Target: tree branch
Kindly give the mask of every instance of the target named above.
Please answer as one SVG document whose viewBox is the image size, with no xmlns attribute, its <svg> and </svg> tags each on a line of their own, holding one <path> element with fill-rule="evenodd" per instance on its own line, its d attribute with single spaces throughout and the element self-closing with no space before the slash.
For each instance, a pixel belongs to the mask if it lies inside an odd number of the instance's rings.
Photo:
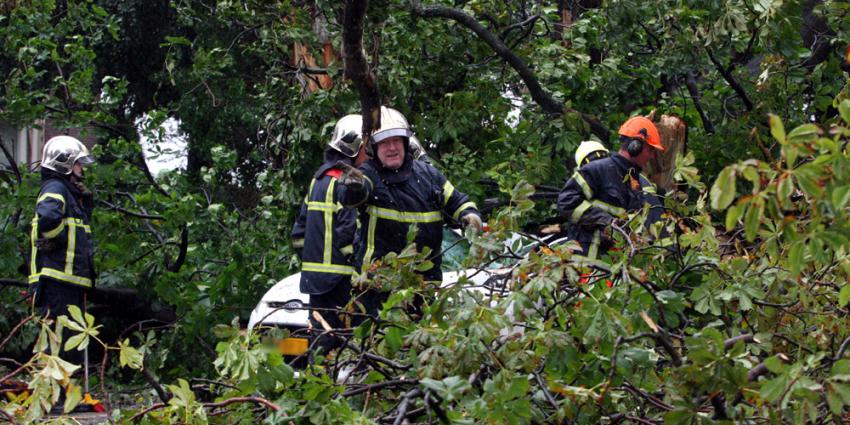
<svg viewBox="0 0 850 425">
<path fill-rule="evenodd" d="M 419 0 L 411 0 L 411 5 L 414 13 L 425 18 L 432 18 L 436 17 L 450 19 L 455 21 L 472 31 L 497 53 L 507 63 L 515 70 L 525 84 L 533 100 L 547 113 L 553 115 L 560 115 L 566 112 L 578 113 L 585 122 L 589 124 L 592 132 L 603 140 L 608 140 L 611 132 L 597 119 L 591 115 L 579 112 L 566 107 L 563 103 L 552 97 L 540 84 L 533 71 L 526 65 L 524 61 L 502 42 L 498 37 L 488 30 L 473 17 L 459 9 L 440 6 L 423 6 Z"/>
<path fill-rule="evenodd" d="M 688 72 L 686 76 L 686 87 L 690 95 L 696 109 L 699 114 L 705 129 L 708 134 L 714 134 L 716 130 L 712 122 L 707 115 L 701 103 L 701 95 L 697 86 L 695 78 L 692 72 Z"/>
<path fill-rule="evenodd" d="M 705 49 L 709 58 L 723 78 L 743 101 L 748 112 L 749 111 L 753 111 L 754 106 L 746 91 L 734 77 L 729 69 L 723 66 L 720 62 L 714 55 L 710 48 L 706 47 Z"/>
<path fill-rule="evenodd" d="M 0 137 L 0 146 L 14 174 L 19 185 L 22 183 L 22 177 L 19 169 L 11 153 L 7 149 L 3 143 L 2 137 Z"/>
<path fill-rule="evenodd" d="M 344 9 L 342 39 L 343 43 L 343 55 L 345 73 L 353 82 L 359 94 L 363 119 L 363 130 L 364 140 L 376 129 L 380 127 L 380 96 L 376 77 L 370 69 L 363 51 L 363 28 L 365 15 L 369 0 L 346 0 Z"/>
</svg>

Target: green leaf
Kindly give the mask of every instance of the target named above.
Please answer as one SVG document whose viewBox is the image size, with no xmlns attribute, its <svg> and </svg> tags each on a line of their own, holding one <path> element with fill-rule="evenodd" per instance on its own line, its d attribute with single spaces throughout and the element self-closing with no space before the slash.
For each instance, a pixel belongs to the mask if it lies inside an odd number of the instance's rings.
<svg viewBox="0 0 850 425">
<path fill-rule="evenodd" d="M 81 389 L 78 385 L 72 384 L 66 389 L 66 399 L 63 406 L 63 410 L 67 413 L 72 411 L 79 403 L 82 399 Z"/>
<path fill-rule="evenodd" d="M 766 381 L 762 386 L 760 392 L 762 398 L 768 402 L 772 403 L 778 400 L 782 395 L 786 393 L 786 389 L 789 383 L 789 377 L 786 375 L 782 375 L 774 379 Z"/>
<path fill-rule="evenodd" d="M 795 128 L 788 134 L 787 138 L 789 142 L 803 142 L 808 141 L 819 136 L 821 132 L 820 128 L 813 124 L 805 124 Z"/>
<path fill-rule="evenodd" d="M 788 262 L 792 276 L 798 277 L 804 265 L 804 261 L 803 256 L 805 245 L 803 241 L 795 241 L 791 246 L 788 252 Z"/>
<path fill-rule="evenodd" d="M 740 206 L 736 205 L 731 205 L 727 210 L 725 221 L 725 227 L 727 231 L 731 232 L 736 226 L 741 216 L 744 209 Z"/>
<path fill-rule="evenodd" d="M 711 207 L 716 210 L 722 210 L 728 207 L 736 195 L 735 187 L 736 181 L 736 174 L 734 166 L 728 166 L 721 171 L 712 187 L 710 192 L 711 200 Z"/>
<path fill-rule="evenodd" d="M 838 105 L 838 109 L 843 121 L 847 124 L 850 124 L 850 99 L 845 99 Z"/>
<path fill-rule="evenodd" d="M 64 350 L 69 351 L 78 346 L 78 351 L 82 351 L 87 347 L 89 340 L 87 333 L 79 333 L 69 338 L 66 342 Z"/>
<path fill-rule="evenodd" d="M 143 366 L 143 355 L 135 348 L 129 345 L 129 339 L 126 339 L 119 343 L 119 358 L 121 366 L 124 367 L 129 366 L 130 368 L 140 370 Z"/>
<path fill-rule="evenodd" d="M 402 346 L 402 330 L 397 327 L 390 327 L 385 334 L 385 340 L 392 352 L 397 352 Z"/>
<path fill-rule="evenodd" d="M 846 283 L 842 286 L 842 287 L 839 294 L 839 304 L 841 307 L 845 307 L 850 301 L 850 284 Z"/>
<path fill-rule="evenodd" d="M 768 114 L 769 118 L 770 131 L 772 135 L 779 143 L 784 145 L 786 141 L 786 136 L 784 126 L 781 119 L 776 115 L 772 114 Z"/>
<path fill-rule="evenodd" d="M 764 211 L 764 204 L 760 201 L 750 203 L 750 204 L 745 215 L 744 226 L 746 239 L 751 242 L 754 240 L 758 233 L 763 215 Z"/>
<path fill-rule="evenodd" d="M 85 328 L 87 325 L 86 321 L 83 317 L 82 313 L 79 307 L 75 305 L 68 305 L 68 311 L 70 314 L 72 319 L 81 326 Z"/>
<path fill-rule="evenodd" d="M 835 210 L 839 210 L 844 208 L 850 198 L 850 185 L 844 185 L 833 189 L 831 195 L 831 199 L 833 206 Z"/>
</svg>

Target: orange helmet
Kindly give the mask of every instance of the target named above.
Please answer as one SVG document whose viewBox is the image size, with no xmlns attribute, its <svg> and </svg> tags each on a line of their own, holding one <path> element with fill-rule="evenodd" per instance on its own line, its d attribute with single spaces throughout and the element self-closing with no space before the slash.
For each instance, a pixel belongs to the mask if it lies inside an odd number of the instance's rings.
<svg viewBox="0 0 850 425">
<path fill-rule="evenodd" d="M 663 151 L 665 150 L 661 142 L 661 139 L 657 128 L 651 120 L 641 116 L 635 116 L 624 122 L 618 131 L 619 135 L 631 138 L 636 138 L 644 141 L 656 149 Z"/>
</svg>

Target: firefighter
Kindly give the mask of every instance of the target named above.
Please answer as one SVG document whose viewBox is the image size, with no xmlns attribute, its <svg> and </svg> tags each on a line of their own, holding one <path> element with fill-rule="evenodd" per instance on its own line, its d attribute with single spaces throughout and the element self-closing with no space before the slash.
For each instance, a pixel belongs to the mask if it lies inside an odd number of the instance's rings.
<svg viewBox="0 0 850 425">
<path fill-rule="evenodd" d="M 355 257 L 355 266 L 361 271 L 367 271 L 374 260 L 380 259 L 389 253 L 400 253 L 407 244 L 406 236 L 411 225 L 419 226 L 415 241 L 418 250 L 428 247 L 434 255 L 430 260 L 434 266 L 421 272 L 425 280 L 442 281 L 441 262 L 442 225 L 447 220 L 459 221 L 472 232 L 479 232 L 483 225 L 476 206 L 466 195 L 455 188 L 439 170 L 424 161 L 413 159 L 410 143 L 413 134 L 405 117 L 399 111 L 381 106 L 381 127 L 372 133 L 369 143 L 374 156 L 357 169 L 349 168 L 341 181 L 346 186 L 341 203 L 347 207 L 358 207 L 360 212 L 360 241 Z M 386 294 L 367 293 L 363 300 L 364 307 L 369 314 L 375 316 L 380 306 L 380 301 Z"/>
<path fill-rule="evenodd" d="M 300 291 L 310 295 L 310 304 L 325 322 L 321 322 L 315 313 L 310 313 L 311 326 L 323 333 L 325 324 L 336 329 L 349 327 L 335 310 L 343 310 L 351 299 L 351 278 L 355 271 L 352 265 L 357 214 L 356 210 L 342 208 L 339 203 L 340 186 L 338 180 L 342 172 L 339 164 L 360 165 L 367 157 L 361 135 L 362 117 L 353 113 L 342 118 L 336 124 L 332 137 L 324 153 L 324 162 L 315 172 L 292 232 L 293 245 L 301 250 L 302 268 L 300 284 Z M 319 346 L 326 351 L 338 346 L 340 339 L 325 334 L 319 341 Z"/>
<path fill-rule="evenodd" d="M 653 158 L 656 152 L 664 150 L 658 130 L 649 119 L 642 117 L 632 117 L 619 128 L 620 150 L 608 157 L 606 148 L 597 142 L 583 142 L 576 153 L 577 170 L 567 182 L 558 197 L 557 207 L 560 214 L 572 224 L 566 235 L 578 242 L 582 248 L 581 255 L 594 259 L 611 247 L 611 242 L 604 234 L 608 226 L 616 219 L 625 218 L 627 213 L 642 209 L 646 203 L 650 205 L 650 212 L 646 226 L 660 220 L 663 209 L 655 188 L 641 173 L 642 168 Z"/>
<path fill-rule="evenodd" d="M 29 283 L 35 294 L 33 303 L 42 316 L 54 318 L 68 313 L 69 305 L 83 306 L 84 294 L 94 287 L 96 277 L 93 258 L 93 242 L 90 224 L 93 207 L 93 194 L 83 185 L 84 175 L 83 167 L 94 162 L 88 150 L 82 142 L 71 136 L 58 136 L 50 139 L 44 146 L 41 164 L 42 181 L 31 229 L 31 251 Z M 80 351 L 74 349 L 70 352 L 61 351 L 60 356 L 71 363 L 80 364 Z"/>
</svg>

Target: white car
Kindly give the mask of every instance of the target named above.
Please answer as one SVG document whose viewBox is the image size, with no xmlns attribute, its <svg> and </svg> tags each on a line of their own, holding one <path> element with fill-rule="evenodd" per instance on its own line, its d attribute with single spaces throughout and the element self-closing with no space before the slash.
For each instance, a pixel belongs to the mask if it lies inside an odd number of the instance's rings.
<svg viewBox="0 0 850 425">
<path fill-rule="evenodd" d="M 249 329 L 259 326 L 277 327 L 289 330 L 291 336 L 277 343 L 283 355 L 299 356 L 308 351 L 310 340 L 309 295 L 301 292 L 299 288 L 300 280 L 300 273 L 296 273 L 281 280 L 266 292 L 251 314 L 248 324 Z M 456 284 L 463 275 L 468 279 L 467 288 L 489 294 L 495 291 L 505 291 L 503 277 L 511 270 L 505 266 L 516 261 L 516 257 L 525 255 L 540 243 L 536 240 L 516 233 L 506 242 L 506 247 L 512 247 L 513 260 L 492 263 L 488 269 L 470 269 L 459 271 L 469 250 L 469 244 L 458 230 L 444 228 L 442 249 L 443 253 L 443 275 L 442 286 Z M 550 243 L 561 243 L 560 239 Z"/>
</svg>

